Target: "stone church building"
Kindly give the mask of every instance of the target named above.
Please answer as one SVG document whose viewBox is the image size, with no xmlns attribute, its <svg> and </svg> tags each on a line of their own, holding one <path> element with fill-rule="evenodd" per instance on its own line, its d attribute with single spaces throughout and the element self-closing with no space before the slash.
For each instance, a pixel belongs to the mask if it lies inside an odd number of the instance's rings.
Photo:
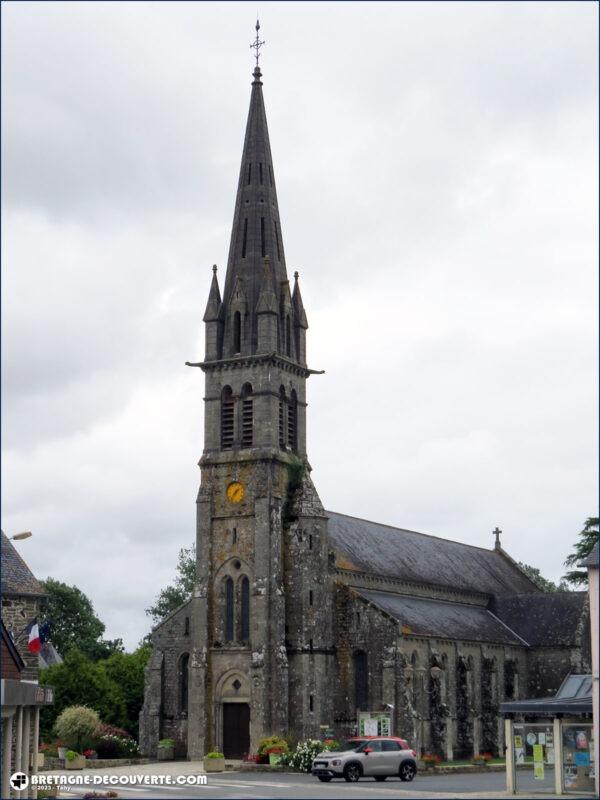
<svg viewBox="0 0 600 800">
<path fill-rule="evenodd" d="M 306 381 L 314 371 L 307 366 L 307 319 L 296 272 L 289 283 L 259 66 L 254 72 L 225 281 L 221 295 L 215 266 L 204 318 L 206 347 L 204 361 L 193 365 L 204 372 L 205 430 L 197 508 L 197 583 L 192 597 L 154 628 L 140 727 L 141 752 L 155 756 L 159 738 L 175 738 L 179 754 L 196 760 L 216 748 L 232 759 L 255 751 L 260 737 L 276 733 L 301 738 L 318 738 L 326 725 L 339 738 L 356 731 L 358 712 L 389 710 L 393 734 L 405 736 L 419 752 L 433 751 L 450 758 L 503 749 L 503 727 L 497 710 L 501 701 L 554 693 L 568 672 L 587 672 L 591 668 L 586 593 L 541 593 L 497 542 L 490 550 L 324 510 L 311 478 L 306 443 Z"/>
</svg>

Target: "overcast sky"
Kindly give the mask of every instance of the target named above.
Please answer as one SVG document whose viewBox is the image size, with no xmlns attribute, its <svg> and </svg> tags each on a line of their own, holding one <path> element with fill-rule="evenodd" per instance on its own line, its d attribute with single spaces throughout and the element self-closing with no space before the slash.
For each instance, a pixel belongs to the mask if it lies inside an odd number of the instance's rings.
<svg viewBox="0 0 600 800">
<path fill-rule="evenodd" d="M 309 365 L 327 372 L 309 379 L 308 444 L 314 479 L 326 508 L 490 548 L 498 524 L 506 551 L 556 580 L 584 519 L 597 513 L 598 6 L 594 3 L 261 3 L 263 81 L 288 267 L 299 270 L 309 325 Z M 75 584 L 90 597 L 108 632 L 134 647 L 150 626 L 144 610 L 174 575 L 178 550 L 193 543 L 203 416 L 203 374 L 183 366 L 204 356 L 202 317 L 215 261 L 223 280 L 251 82 L 255 3 L 2 3 L 3 280 L 2 317 L 3 528 L 8 535 L 27 528 L 35 537 L 16 545 L 35 573 Z"/>
</svg>

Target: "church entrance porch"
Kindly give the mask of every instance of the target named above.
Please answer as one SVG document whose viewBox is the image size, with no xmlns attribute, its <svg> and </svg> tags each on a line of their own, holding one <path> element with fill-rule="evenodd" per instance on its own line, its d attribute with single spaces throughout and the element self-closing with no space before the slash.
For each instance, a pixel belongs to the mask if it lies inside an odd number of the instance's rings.
<svg viewBox="0 0 600 800">
<path fill-rule="evenodd" d="M 250 709 L 248 703 L 223 703 L 222 707 L 223 711 L 223 723 L 222 730 L 223 752 L 225 757 L 231 759 L 241 759 L 249 752 L 250 746 Z"/>
</svg>

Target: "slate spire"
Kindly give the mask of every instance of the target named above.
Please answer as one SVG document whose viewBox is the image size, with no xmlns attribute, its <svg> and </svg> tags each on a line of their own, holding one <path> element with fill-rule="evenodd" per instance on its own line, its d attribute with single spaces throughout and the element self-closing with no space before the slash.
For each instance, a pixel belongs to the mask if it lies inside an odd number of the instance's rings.
<svg viewBox="0 0 600 800">
<path fill-rule="evenodd" d="M 284 249 L 266 116 L 262 90 L 261 71 L 258 63 L 254 70 L 249 111 L 247 121 L 231 237 L 221 316 L 224 327 L 223 357 L 227 356 L 231 348 L 229 332 L 232 328 L 234 311 L 232 304 L 235 287 L 241 284 L 244 288 L 246 304 L 246 315 L 242 323 L 243 333 L 242 354 L 256 354 L 258 342 L 257 306 L 264 275 L 264 258 L 269 258 L 274 290 L 279 302 L 281 298 L 281 284 L 287 280 Z"/>
</svg>

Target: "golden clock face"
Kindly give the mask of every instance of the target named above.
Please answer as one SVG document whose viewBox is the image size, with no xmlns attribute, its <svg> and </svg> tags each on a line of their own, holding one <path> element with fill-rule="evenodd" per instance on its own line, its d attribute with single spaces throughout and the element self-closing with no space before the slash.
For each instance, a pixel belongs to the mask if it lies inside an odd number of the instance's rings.
<svg viewBox="0 0 600 800">
<path fill-rule="evenodd" d="M 232 482 L 227 488 L 226 492 L 229 500 L 233 503 L 239 503 L 243 500 L 244 496 L 244 488 L 242 484 L 238 482 Z"/>
</svg>

